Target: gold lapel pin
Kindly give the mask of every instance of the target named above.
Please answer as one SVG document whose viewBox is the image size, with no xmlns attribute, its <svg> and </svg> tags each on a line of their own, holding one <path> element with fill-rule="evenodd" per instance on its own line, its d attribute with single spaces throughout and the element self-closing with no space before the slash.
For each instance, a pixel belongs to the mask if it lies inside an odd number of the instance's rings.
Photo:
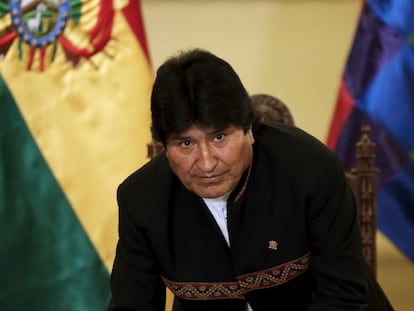
<svg viewBox="0 0 414 311">
<path fill-rule="evenodd" d="M 272 250 L 277 250 L 278 248 L 278 244 L 279 244 L 278 242 L 274 240 L 270 240 L 269 242 L 268 240 L 268 248 Z"/>
</svg>

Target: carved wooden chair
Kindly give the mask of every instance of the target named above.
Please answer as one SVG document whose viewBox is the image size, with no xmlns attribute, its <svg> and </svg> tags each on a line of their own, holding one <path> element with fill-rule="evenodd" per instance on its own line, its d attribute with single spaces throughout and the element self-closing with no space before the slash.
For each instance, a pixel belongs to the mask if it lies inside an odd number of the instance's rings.
<svg viewBox="0 0 414 311">
<path fill-rule="evenodd" d="M 356 155 L 357 164 L 352 170 L 345 173 L 353 191 L 358 209 L 358 213 L 364 257 L 376 277 L 377 265 L 376 236 L 377 230 L 376 203 L 377 185 L 376 183 L 378 170 L 373 163 L 373 159 L 375 156 L 375 145 L 369 138 L 370 129 L 367 125 L 361 129 L 361 137 L 360 141 L 356 142 Z M 287 106 L 281 101 L 275 97 L 264 94 L 251 95 L 253 106 L 258 120 L 270 122 L 280 122 L 289 124 L 295 126 L 293 117 Z M 161 144 L 153 141 L 147 145 L 148 157 L 151 159 L 161 152 L 163 148 Z"/>
<path fill-rule="evenodd" d="M 364 126 L 361 130 L 361 139 L 356 144 L 356 166 L 349 171 L 344 172 L 350 184 L 354 194 L 357 206 L 364 256 L 367 262 L 376 277 L 377 265 L 376 235 L 377 233 L 377 217 L 376 210 L 377 178 L 378 170 L 373 163 L 373 159 L 375 156 L 375 145 L 369 138 L 370 130 L 369 126 Z M 294 126 L 294 120 L 287 106 L 277 98 L 266 94 L 259 94 L 251 96 L 253 106 L 260 121 L 280 122 L 289 124 Z"/>
</svg>

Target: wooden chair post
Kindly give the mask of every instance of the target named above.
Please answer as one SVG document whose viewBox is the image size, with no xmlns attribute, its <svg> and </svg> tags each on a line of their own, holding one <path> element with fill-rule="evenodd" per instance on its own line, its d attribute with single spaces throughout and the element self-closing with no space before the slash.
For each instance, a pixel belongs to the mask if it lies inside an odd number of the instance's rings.
<svg viewBox="0 0 414 311">
<path fill-rule="evenodd" d="M 375 144 L 371 141 L 369 136 L 370 132 L 370 126 L 363 126 L 361 130 L 362 134 L 361 140 L 356 145 L 356 156 L 357 162 L 355 167 L 351 169 L 350 173 L 357 177 L 356 190 L 356 198 L 358 210 L 362 243 L 364 256 L 367 262 L 375 276 L 377 272 L 377 250 L 376 246 L 377 224 L 377 204 L 376 200 L 377 192 L 377 175 L 379 170 L 374 166 L 373 159 L 375 156 Z"/>
</svg>

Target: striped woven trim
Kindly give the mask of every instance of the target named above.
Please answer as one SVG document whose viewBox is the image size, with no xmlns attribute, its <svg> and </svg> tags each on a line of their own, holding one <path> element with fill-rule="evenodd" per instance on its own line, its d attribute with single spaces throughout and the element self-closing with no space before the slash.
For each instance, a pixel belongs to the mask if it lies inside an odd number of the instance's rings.
<svg viewBox="0 0 414 311">
<path fill-rule="evenodd" d="M 293 279 L 303 273 L 309 268 L 311 256 L 310 251 L 303 256 L 283 264 L 265 270 L 242 275 L 238 277 L 236 282 L 175 282 L 162 277 L 164 282 L 168 288 L 172 291 L 174 295 L 183 299 L 192 300 L 227 299 L 231 298 L 236 299 L 244 299 L 244 295 L 249 291 L 277 286 L 285 283 Z"/>
</svg>

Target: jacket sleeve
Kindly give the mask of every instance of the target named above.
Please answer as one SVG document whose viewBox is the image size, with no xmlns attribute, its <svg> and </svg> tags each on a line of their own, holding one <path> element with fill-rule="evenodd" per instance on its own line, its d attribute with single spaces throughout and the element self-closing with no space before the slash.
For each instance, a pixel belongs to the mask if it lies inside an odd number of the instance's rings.
<svg viewBox="0 0 414 311">
<path fill-rule="evenodd" d="M 128 199 L 122 186 L 118 188 L 117 196 L 119 209 L 119 238 L 116 250 L 116 255 L 111 276 L 111 288 L 112 296 L 109 305 L 108 310 L 112 311 L 119 310 L 162 311 L 164 311 L 165 305 L 165 287 L 161 279 L 156 262 L 152 254 L 150 245 L 145 236 L 145 231 L 135 223 L 131 214 L 131 208 L 138 208 Z"/>
<path fill-rule="evenodd" d="M 322 173 L 314 192 L 308 199 L 307 206 L 307 215 L 312 252 L 311 268 L 316 284 L 316 289 L 313 295 L 312 301 L 307 310 L 328 310 L 332 311 L 339 310 L 366 310 L 367 304 L 367 266 L 363 257 L 356 205 L 352 192 L 340 163 L 336 156 L 332 154 L 330 160 L 326 162 L 327 168 Z"/>
</svg>

